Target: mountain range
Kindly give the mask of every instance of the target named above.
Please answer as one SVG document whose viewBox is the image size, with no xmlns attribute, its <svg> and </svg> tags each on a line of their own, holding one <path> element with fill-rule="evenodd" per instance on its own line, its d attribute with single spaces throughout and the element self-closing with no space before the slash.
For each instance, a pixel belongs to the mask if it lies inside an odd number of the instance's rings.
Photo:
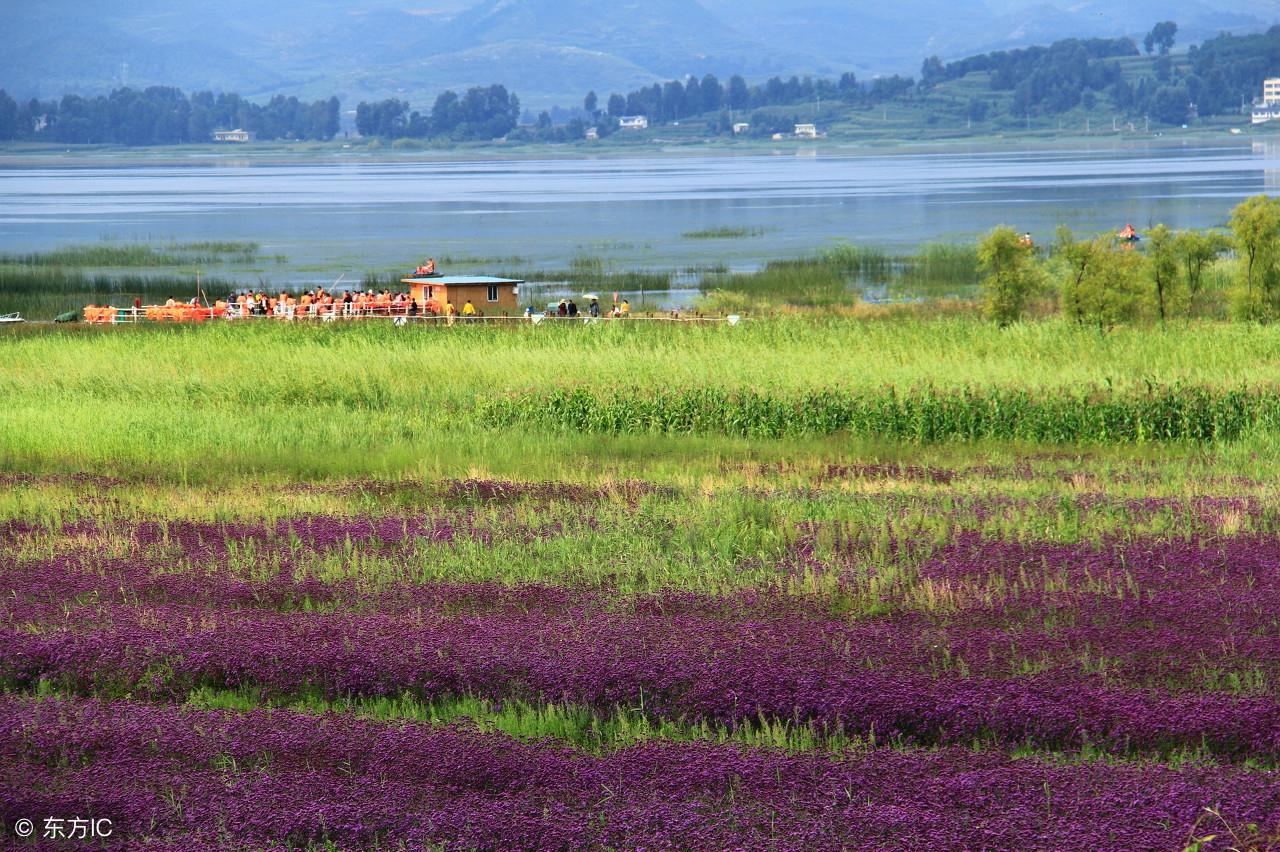
<svg viewBox="0 0 1280 852">
<path fill-rule="evenodd" d="M 930 54 L 948 60 L 983 51 L 1044 43 L 1068 36 L 1132 36 L 1138 39 L 1158 20 L 1176 20 L 1182 45 L 1222 32 L 1248 32 L 1280 23 L 1277 0 L 844 0 L 580 0 L 237 0 L 46 0 L 9 11 L 0 64 L 0 87 L 20 98 L 103 93 L 119 86 L 175 85 L 187 90 L 235 91 L 255 99 L 282 92 L 315 99 L 336 93 L 349 109 L 361 100 L 398 96 L 425 110 L 439 91 L 500 82 L 519 93 L 526 106 L 575 105 L 589 89 L 604 95 L 690 74 L 743 75 L 752 81 L 773 75 L 914 74 Z"/>
</svg>

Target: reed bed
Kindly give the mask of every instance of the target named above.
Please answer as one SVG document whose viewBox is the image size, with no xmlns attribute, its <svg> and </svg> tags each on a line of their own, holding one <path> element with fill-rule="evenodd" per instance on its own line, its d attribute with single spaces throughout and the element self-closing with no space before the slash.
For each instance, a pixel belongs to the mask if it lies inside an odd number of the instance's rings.
<svg viewBox="0 0 1280 852">
<path fill-rule="evenodd" d="M 12 253 L 0 253 L 0 265 L 86 268 L 169 267 L 222 264 L 226 263 L 247 265 L 258 261 L 261 246 L 255 242 L 223 241 L 203 241 L 160 245 L 148 243 L 117 244 L 109 242 L 68 246 L 46 252 Z"/>
<path fill-rule="evenodd" d="M 976 248 L 972 245 L 928 243 L 911 255 L 894 256 L 876 248 L 840 243 L 809 257 L 771 262 L 755 273 L 703 275 L 700 286 L 704 294 L 704 305 L 711 310 L 772 311 L 784 308 L 847 308 L 856 303 L 862 290 L 869 286 L 884 286 L 902 299 L 951 293 L 969 295 L 977 288 L 978 280 Z"/>
</svg>

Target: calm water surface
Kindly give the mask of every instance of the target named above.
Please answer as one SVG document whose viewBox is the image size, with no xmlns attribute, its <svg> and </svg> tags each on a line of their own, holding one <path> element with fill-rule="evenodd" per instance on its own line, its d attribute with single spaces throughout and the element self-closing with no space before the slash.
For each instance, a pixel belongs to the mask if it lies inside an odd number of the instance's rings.
<svg viewBox="0 0 1280 852">
<path fill-rule="evenodd" d="M 523 256 L 538 266 L 562 266 L 579 253 L 604 256 L 618 268 L 666 268 L 722 262 L 744 269 L 772 257 L 795 255 L 838 239 L 899 249 L 927 240 L 965 241 L 996 224 L 1007 223 L 1047 239 L 1058 222 L 1082 231 L 1110 230 L 1131 221 L 1140 229 L 1158 220 L 1179 228 L 1222 224 L 1237 201 L 1256 192 L 1280 191 L 1280 142 L 1231 142 L 1060 150 L 867 154 L 815 148 L 775 155 L 607 159 L 285 164 L 113 165 L 82 167 L 11 167 L 0 162 L 0 251 L 24 251 L 102 239 L 252 240 L 290 259 L 289 272 L 265 270 L 267 279 L 307 270 L 336 274 L 401 266 L 430 255 Z M 685 232 L 721 227 L 759 230 L 753 236 L 726 240 L 689 239 Z"/>
</svg>

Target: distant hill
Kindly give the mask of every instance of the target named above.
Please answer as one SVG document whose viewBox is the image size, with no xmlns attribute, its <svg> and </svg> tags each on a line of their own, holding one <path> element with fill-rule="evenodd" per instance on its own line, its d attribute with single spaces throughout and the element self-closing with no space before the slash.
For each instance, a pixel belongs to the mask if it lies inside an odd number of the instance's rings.
<svg viewBox="0 0 1280 852">
<path fill-rule="evenodd" d="M 47 0 L 6 10 L 5 50 L 0 51 L 0 86 L 20 98 L 102 93 L 122 85 L 175 85 L 187 90 L 210 89 L 263 97 L 280 92 L 318 99 L 336 93 L 348 108 L 360 101 L 397 96 L 425 109 L 442 89 L 501 82 L 518 92 L 528 107 L 577 104 L 589 88 L 602 95 L 689 74 L 743 75 L 756 80 L 776 74 L 917 73 L 923 58 L 936 53 L 946 61 L 980 51 L 1044 42 L 1065 36 L 1142 35 L 1156 20 L 1177 20 L 1183 45 L 1224 30 L 1259 30 L 1280 21 L 1276 0 L 894 0 L 800 0 L 787 4 L 763 0 L 433 0 L 420 6 L 387 0 L 108 0 Z"/>
</svg>

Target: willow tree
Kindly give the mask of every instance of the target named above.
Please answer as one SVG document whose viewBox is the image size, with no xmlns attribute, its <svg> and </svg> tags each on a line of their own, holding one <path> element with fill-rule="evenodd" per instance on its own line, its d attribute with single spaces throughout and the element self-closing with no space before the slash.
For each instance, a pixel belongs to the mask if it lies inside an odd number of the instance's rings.
<svg viewBox="0 0 1280 852">
<path fill-rule="evenodd" d="M 1173 250 L 1181 270 L 1180 274 L 1185 294 L 1184 305 L 1187 317 L 1194 316 L 1198 306 L 1197 302 L 1204 285 L 1204 274 L 1207 268 L 1216 261 L 1221 253 L 1229 248 L 1229 239 L 1221 233 L 1186 230 L 1177 233 L 1173 241 Z"/>
<path fill-rule="evenodd" d="M 1118 247 L 1110 236 L 1105 235 L 1088 242 L 1087 246 L 1077 243 L 1075 249 L 1088 260 L 1079 270 L 1079 274 L 1068 275 L 1061 282 L 1060 288 L 1063 313 L 1081 323 L 1095 325 L 1101 334 L 1116 325 L 1137 318 L 1141 310 L 1146 261 L 1142 255 L 1126 248 Z"/>
<path fill-rule="evenodd" d="M 1180 265 L 1178 255 L 1175 249 L 1175 235 L 1165 224 L 1157 224 L 1148 232 L 1147 264 L 1148 278 L 1153 288 L 1153 295 L 1159 319 L 1162 324 L 1166 322 L 1181 294 Z"/>
<path fill-rule="evenodd" d="M 1033 247 L 1009 226 L 998 226 L 985 235 L 979 243 L 977 252 L 985 314 L 1003 328 L 1021 319 L 1028 302 L 1042 287 L 1043 276 L 1035 258 Z"/>
<path fill-rule="evenodd" d="M 1280 202 L 1265 195 L 1257 195 L 1244 200 L 1231 213 L 1230 224 L 1240 261 L 1237 276 L 1238 289 L 1235 312 L 1239 318 L 1265 320 L 1274 318 L 1280 293 Z"/>
</svg>

